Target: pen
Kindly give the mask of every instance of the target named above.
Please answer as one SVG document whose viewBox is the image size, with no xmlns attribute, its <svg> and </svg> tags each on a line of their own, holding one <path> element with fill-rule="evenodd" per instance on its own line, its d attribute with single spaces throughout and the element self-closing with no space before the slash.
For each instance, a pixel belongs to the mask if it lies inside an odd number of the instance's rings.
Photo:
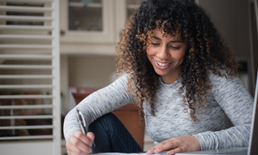
<svg viewBox="0 0 258 155">
<path fill-rule="evenodd" d="M 80 109 L 76 108 L 77 115 L 77 119 L 82 132 L 83 132 L 84 135 L 88 134 L 87 133 L 87 129 L 86 122 L 82 114 L 79 110 Z M 96 146 L 94 142 L 93 141 L 93 145 Z"/>
<path fill-rule="evenodd" d="M 82 132 L 84 132 L 82 133 L 86 135 L 87 134 L 86 123 L 86 122 L 82 114 L 79 110 L 80 109 L 76 108 L 77 115 L 77 119 Z"/>
</svg>

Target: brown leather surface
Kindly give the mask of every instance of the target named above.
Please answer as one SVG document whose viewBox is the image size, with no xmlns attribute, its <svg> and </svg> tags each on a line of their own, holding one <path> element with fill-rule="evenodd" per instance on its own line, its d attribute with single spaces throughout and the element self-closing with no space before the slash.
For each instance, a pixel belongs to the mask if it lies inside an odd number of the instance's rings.
<svg viewBox="0 0 258 155">
<path fill-rule="evenodd" d="M 140 125 L 138 111 L 138 106 L 135 104 L 128 104 L 118 109 L 113 111 L 113 112 L 119 119 L 127 129 L 139 145 L 143 150 L 144 142 L 144 133 L 145 127 L 144 122 L 141 124 Z M 72 95 L 74 98 L 74 100 L 76 105 L 82 100 L 90 94 L 78 93 L 72 93 Z"/>
</svg>

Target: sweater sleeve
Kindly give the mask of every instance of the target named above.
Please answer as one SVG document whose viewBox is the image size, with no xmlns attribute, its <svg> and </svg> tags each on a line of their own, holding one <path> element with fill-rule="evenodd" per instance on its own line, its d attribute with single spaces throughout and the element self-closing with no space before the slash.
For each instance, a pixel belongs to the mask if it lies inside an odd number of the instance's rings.
<svg viewBox="0 0 258 155">
<path fill-rule="evenodd" d="M 230 77 L 226 78 L 211 74 L 210 79 L 212 84 L 212 93 L 215 100 L 220 106 L 224 111 L 233 124 L 233 127 L 224 130 L 218 131 L 210 131 L 201 133 L 194 135 L 197 138 L 201 145 L 201 150 L 207 150 L 223 148 L 236 147 L 244 147 L 248 146 L 249 138 L 250 136 L 253 106 L 253 98 L 245 88 L 238 77 Z"/>
<path fill-rule="evenodd" d="M 127 83 L 127 76 L 123 75 L 111 84 L 91 94 L 81 101 L 76 107 L 78 107 L 84 116 L 86 121 L 87 126 L 95 120 L 101 116 L 125 105 L 129 103 L 134 103 L 134 100 L 132 95 L 126 91 Z M 66 140 L 74 131 L 79 130 L 80 130 L 80 128 L 77 121 L 75 108 L 74 108 L 65 116 L 64 125 L 64 135 Z"/>
</svg>

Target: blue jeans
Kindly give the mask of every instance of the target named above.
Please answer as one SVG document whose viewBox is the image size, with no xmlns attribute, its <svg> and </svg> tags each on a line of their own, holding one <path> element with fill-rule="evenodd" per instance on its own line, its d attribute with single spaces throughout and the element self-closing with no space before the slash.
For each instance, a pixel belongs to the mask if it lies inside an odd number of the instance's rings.
<svg viewBox="0 0 258 155">
<path fill-rule="evenodd" d="M 142 150 L 140 147 L 125 127 L 117 117 L 112 113 L 108 113 L 108 114 L 102 116 L 89 125 L 88 131 L 93 133 L 95 134 L 95 138 L 94 143 L 96 144 L 92 146 L 93 153 L 108 152 L 114 152 L 131 153 L 135 153 L 142 152 Z"/>
</svg>

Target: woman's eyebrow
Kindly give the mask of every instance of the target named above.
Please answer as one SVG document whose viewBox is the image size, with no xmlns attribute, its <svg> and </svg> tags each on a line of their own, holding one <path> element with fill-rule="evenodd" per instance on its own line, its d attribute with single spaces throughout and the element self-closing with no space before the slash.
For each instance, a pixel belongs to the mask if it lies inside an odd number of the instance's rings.
<svg viewBox="0 0 258 155">
<path fill-rule="evenodd" d="M 151 37 L 157 40 L 161 40 L 162 39 L 154 35 L 155 36 Z"/>
<path fill-rule="evenodd" d="M 184 43 L 184 41 L 182 40 L 172 40 L 168 42 L 175 43 L 179 43 L 177 42 L 181 43 Z M 158 37 L 154 35 L 155 36 L 151 37 L 157 40 L 161 41 L 161 38 Z"/>
</svg>

